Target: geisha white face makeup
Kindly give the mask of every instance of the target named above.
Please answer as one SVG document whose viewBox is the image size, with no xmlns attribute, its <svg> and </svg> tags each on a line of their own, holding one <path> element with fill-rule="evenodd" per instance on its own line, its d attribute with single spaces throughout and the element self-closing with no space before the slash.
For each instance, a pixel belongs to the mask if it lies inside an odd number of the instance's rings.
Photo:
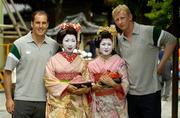
<svg viewBox="0 0 180 118">
<path fill-rule="evenodd" d="M 103 41 L 100 42 L 100 52 L 101 54 L 106 56 L 111 54 L 113 47 L 112 40 L 109 38 L 105 38 L 101 40 Z"/>
<path fill-rule="evenodd" d="M 65 52 L 69 53 L 73 53 L 73 51 L 76 47 L 76 42 L 77 44 L 76 39 L 76 37 L 75 36 L 71 34 L 67 34 L 63 39 L 63 43 L 62 41 L 63 47 Z"/>
</svg>

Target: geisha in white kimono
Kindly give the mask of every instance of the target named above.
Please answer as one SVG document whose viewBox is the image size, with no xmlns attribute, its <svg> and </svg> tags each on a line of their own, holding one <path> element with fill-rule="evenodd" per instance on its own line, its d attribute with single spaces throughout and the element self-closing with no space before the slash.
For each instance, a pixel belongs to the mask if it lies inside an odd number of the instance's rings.
<svg viewBox="0 0 180 118">
<path fill-rule="evenodd" d="M 86 63 L 80 56 L 75 53 L 73 53 L 73 51 L 76 47 L 77 41 L 76 42 L 77 36 L 77 31 L 78 27 L 74 24 L 62 24 L 60 25 L 61 31 L 59 37 L 62 41 L 64 51 L 58 53 L 52 57 L 50 59 L 46 66 L 45 85 L 48 91 L 47 96 L 47 97 L 46 118 L 89 118 L 90 116 L 89 108 L 88 104 L 87 95 L 90 89 L 86 86 L 82 86 L 82 88 L 79 88 L 73 84 L 79 85 L 81 83 L 89 82 L 89 78 L 88 76 Z"/>
<path fill-rule="evenodd" d="M 99 46 L 99 56 L 89 63 L 88 66 L 91 77 L 91 78 L 94 82 L 92 95 L 91 107 L 92 113 L 92 118 L 128 118 L 126 96 L 128 89 L 128 84 L 129 86 L 126 64 L 124 60 L 119 56 L 116 54 L 112 55 L 113 43 L 113 36 L 116 30 L 114 28 L 110 27 L 103 27 L 99 29 L 100 35 L 99 33 L 100 37 L 97 45 Z"/>
</svg>

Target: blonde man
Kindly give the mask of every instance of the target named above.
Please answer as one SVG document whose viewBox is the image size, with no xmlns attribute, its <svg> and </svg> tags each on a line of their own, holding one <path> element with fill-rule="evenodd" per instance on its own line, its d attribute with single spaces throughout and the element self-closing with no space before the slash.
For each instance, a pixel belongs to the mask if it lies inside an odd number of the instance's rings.
<svg viewBox="0 0 180 118">
<path fill-rule="evenodd" d="M 118 39 L 118 45 L 116 49 L 127 62 L 128 64 L 128 69 L 130 85 L 129 91 L 127 96 L 128 104 L 128 110 L 129 118 L 161 118 L 161 87 L 160 82 L 158 78 L 159 74 L 161 74 L 165 64 L 169 57 L 172 53 L 175 47 L 176 43 L 176 38 L 171 34 L 159 28 L 152 26 L 139 24 L 133 21 L 133 17 L 131 12 L 126 5 L 119 5 L 112 11 L 112 15 L 116 25 L 122 30 L 122 33 Z M 161 45 L 165 45 L 164 55 L 160 63 L 158 65 L 158 55 Z"/>
</svg>

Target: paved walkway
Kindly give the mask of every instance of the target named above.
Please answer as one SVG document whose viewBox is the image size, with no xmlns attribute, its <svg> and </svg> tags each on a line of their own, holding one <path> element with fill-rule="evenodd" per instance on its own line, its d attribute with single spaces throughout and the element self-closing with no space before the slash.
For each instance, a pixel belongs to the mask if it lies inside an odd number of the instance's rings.
<svg viewBox="0 0 180 118">
<path fill-rule="evenodd" d="M 6 112 L 5 103 L 5 97 L 4 92 L 0 92 L 0 118 L 11 118 L 11 116 Z M 169 101 L 162 101 L 162 118 L 171 118 L 171 99 L 167 100 Z M 180 99 L 178 102 L 178 109 L 179 117 L 177 118 L 180 118 Z"/>
<path fill-rule="evenodd" d="M 0 94 L 0 118 L 11 118 L 9 114 L 6 112 L 5 103 L 5 97 L 4 92 L 1 91 Z"/>
</svg>

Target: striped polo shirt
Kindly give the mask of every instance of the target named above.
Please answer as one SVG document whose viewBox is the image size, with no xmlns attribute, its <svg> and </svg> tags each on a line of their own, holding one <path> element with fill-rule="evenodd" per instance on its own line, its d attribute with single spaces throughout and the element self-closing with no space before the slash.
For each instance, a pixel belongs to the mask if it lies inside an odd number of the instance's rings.
<svg viewBox="0 0 180 118">
<path fill-rule="evenodd" d="M 123 34 L 118 37 L 118 45 L 117 50 L 120 51 L 120 55 L 124 58 L 127 63 L 128 67 L 129 80 L 130 84 L 129 94 L 136 95 L 143 95 L 153 93 L 161 89 L 160 82 L 158 78 L 157 72 L 158 60 L 158 55 L 160 48 L 161 45 L 166 45 L 164 44 L 169 43 L 176 42 L 176 38 L 171 34 L 165 31 L 153 26 L 143 25 L 134 22 L 134 27 L 132 35 L 132 41 L 130 44 L 126 39 L 126 38 Z"/>
<path fill-rule="evenodd" d="M 17 100 L 36 101 L 46 101 L 44 81 L 43 80 L 45 69 L 46 64 L 49 58 L 56 53 L 59 46 L 57 42 L 46 35 L 44 41 L 40 47 L 37 46 L 32 38 L 31 32 L 28 33 L 28 34 L 16 40 L 13 44 L 9 54 L 8 55 L 6 63 L 4 69 L 12 71 L 16 68 L 16 83 L 14 99 Z"/>
</svg>

